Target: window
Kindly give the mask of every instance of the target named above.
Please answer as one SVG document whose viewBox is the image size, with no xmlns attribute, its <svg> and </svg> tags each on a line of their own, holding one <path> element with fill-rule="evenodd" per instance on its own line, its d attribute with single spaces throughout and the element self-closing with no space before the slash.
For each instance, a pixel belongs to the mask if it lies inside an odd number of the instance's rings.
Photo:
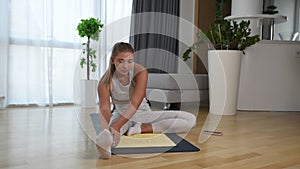
<svg viewBox="0 0 300 169">
<path fill-rule="evenodd" d="M 0 27 L 7 27 L 9 34 L 7 44 L 8 48 L 6 57 L 8 65 L 6 73 L 0 75 L 2 79 L 6 79 L 4 87 L 7 104 L 36 104 L 41 105 L 65 103 L 73 103 L 76 99 L 73 92 L 75 72 L 79 65 L 78 61 L 81 50 L 81 38 L 78 36 L 76 28 L 80 20 L 92 17 L 97 17 L 101 19 L 105 26 L 109 25 L 123 17 L 130 16 L 131 12 L 131 0 L 76 0 L 72 1 L 64 0 L 4 0 L 2 3 L 6 2 L 11 7 L 7 10 L 9 18 L 5 24 Z M 102 53 L 107 53 L 109 47 L 106 42 L 110 37 L 105 35 L 105 39 L 101 39 L 101 45 L 105 43 L 105 47 L 101 46 Z M 99 75 L 106 69 L 106 64 L 101 64 L 101 68 L 98 73 Z M 0 64 L 6 64 L 2 61 Z"/>
</svg>

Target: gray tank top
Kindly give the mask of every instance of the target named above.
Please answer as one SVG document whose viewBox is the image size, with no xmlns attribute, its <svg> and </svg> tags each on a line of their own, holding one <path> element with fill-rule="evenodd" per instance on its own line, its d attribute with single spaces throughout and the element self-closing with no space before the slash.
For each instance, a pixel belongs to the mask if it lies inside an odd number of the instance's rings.
<svg viewBox="0 0 300 169">
<path fill-rule="evenodd" d="M 129 97 L 130 89 L 132 86 L 133 88 L 135 84 L 133 80 L 134 76 L 134 64 L 129 72 L 129 82 L 127 85 L 123 85 L 119 80 L 116 75 L 113 75 L 112 80 L 113 90 L 112 88 L 111 95 L 112 101 L 115 105 L 117 109 L 121 110 L 125 110 L 130 102 L 130 95 Z M 146 99 L 144 98 L 141 104 L 138 109 L 138 111 L 150 111 L 150 108 L 148 104 Z"/>
<path fill-rule="evenodd" d="M 134 65 L 133 65 L 131 70 L 129 72 L 129 83 L 127 85 L 123 85 L 119 80 L 115 74 L 114 74 L 112 78 L 112 82 L 113 88 L 111 92 L 111 96 L 113 101 L 113 103 L 118 104 L 129 104 L 130 99 L 129 96 L 129 90 L 131 85 L 134 85 L 133 81 Z"/>
</svg>

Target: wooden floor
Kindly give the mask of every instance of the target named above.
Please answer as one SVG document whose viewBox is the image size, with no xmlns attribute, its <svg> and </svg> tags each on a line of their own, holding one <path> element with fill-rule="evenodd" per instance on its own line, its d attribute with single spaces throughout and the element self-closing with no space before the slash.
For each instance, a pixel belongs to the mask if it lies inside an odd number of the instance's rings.
<svg viewBox="0 0 300 169">
<path fill-rule="evenodd" d="M 205 143 L 201 144 L 198 141 L 200 132 L 208 113 L 206 109 L 201 110 L 198 115 L 198 123 L 185 138 L 202 150 L 198 152 L 184 153 L 167 153 L 152 155 L 147 157 L 137 156 L 118 156 L 114 155 L 110 160 L 104 160 L 98 159 L 98 154 L 94 143 L 95 133 L 89 117 L 89 113 L 97 111 L 93 109 L 82 109 L 72 106 L 63 106 L 50 109 L 46 107 L 28 108 L 9 108 L 4 110 L 0 110 L 0 168 L 29 169 L 92 169 L 96 168 L 131 169 L 149 168 L 154 169 L 168 168 L 175 169 L 184 169 L 188 168 L 192 169 L 211 168 L 234 169 L 254 168 L 267 169 L 280 169 L 284 168 L 293 169 L 300 169 L 300 112 L 240 112 L 235 116 L 223 116 L 217 130 L 223 132 L 223 136 L 212 136 Z"/>
</svg>

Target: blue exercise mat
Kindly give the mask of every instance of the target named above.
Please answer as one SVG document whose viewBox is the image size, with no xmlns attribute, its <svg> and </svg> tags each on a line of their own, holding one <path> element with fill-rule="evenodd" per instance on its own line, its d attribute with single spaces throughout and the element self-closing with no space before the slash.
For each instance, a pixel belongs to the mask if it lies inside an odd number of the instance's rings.
<svg viewBox="0 0 300 169">
<path fill-rule="evenodd" d="M 176 145 L 177 146 L 169 147 L 137 147 L 131 148 L 133 147 L 127 148 L 112 148 L 112 154 L 146 154 L 150 153 L 177 152 L 195 152 L 200 151 L 200 149 L 174 133 L 166 133 L 165 135 L 169 137 Z M 97 134 L 99 133 L 100 124 L 99 123 L 98 115 L 97 113 L 94 113 L 90 114 L 90 115 Z"/>
</svg>

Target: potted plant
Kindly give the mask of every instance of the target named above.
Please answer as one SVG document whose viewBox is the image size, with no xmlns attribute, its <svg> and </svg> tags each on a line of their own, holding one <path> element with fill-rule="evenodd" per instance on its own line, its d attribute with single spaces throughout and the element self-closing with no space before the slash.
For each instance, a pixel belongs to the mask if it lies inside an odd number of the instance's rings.
<svg viewBox="0 0 300 169">
<path fill-rule="evenodd" d="M 208 69 L 210 89 L 209 91 L 210 101 L 210 113 L 222 115 L 234 115 L 236 112 L 238 91 L 241 59 L 243 53 L 245 54 L 244 50 L 248 47 L 260 41 L 259 35 L 250 36 L 251 30 L 249 27 L 250 21 L 241 20 L 240 22 L 225 20 L 222 15 L 222 5 L 225 0 L 216 0 L 216 14 L 215 21 L 208 31 L 204 33 L 210 42 L 209 44 L 216 50 L 208 50 Z M 204 41 L 201 31 L 197 33 L 197 41 L 189 47 L 183 54 L 183 58 L 185 61 L 189 59 L 192 52 L 196 50 Z"/>
<path fill-rule="evenodd" d="M 91 18 L 87 19 L 81 19 L 81 21 L 78 25 L 77 28 L 79 36 L 83 38 L 87 38 L 87 41 L 81 44 L 84 46 L 82 52 L 86 56 L 80 59 L 80 65 L 82 69 L 86 63 L 87 67 L 86 65 L 87 74 L 87 80 L 91 79 L 90 78 L 90 67 L 92 67 L 91 71 L 94 72 L 96 71 L 96 64 L 94 63 L 94 59 L 96 59 L 96 50 L 95 50 L 90 47 L 91 43 L 91 40 L 99 41 L 99 34 L 104 26 L 98 18 Z"/>
<path fill-rule="evenodd" d="M 221 12 L 216 12 L 217 16 L 216 16 L 214 24 L 210 27 L 209 31 L 204 33 L 213 46 L 216 50 L 238 50 L 243 52 L 244 54 L 244 50 L 248 47 L 260 41 L 259 35 L 250 36 L 251 30 L 249 27 L 250 23 L 249 19 L 248 21 L 243 20 L 240 22 L 225 20 L 222 16 Z M 197 41 L 184 52 L 183 57 L 184 61 L 188 60 L 190 57 L 190 53 L 195 50 L 196 50 L 199 45 L 203 43 L 203 41 L 200 30 L 197 34 Z M 217 11 L 223 9 L 217 9 Z M 217 7 L 219 6 L 221 5 L 217 5 Z"/>
<path fill-rule="evenodd" d="M 79 36 L 83 38 L 87 38 L 86 42 L 82 43 L 83 46 L 82 53 L 84 57 L 80 58 L 80 65 L 83 69 L 85 64 L 86 66 L 86 74 L 87 72 L 86 80 L 81 80 L 80 92 L 81 94 L 81 105 L 86 108 L 93 107 L 96 105 L 96 85 L 97 81 L 95 80 L 90 80 L 90 71 L 95 72 L 97 67 L 95 63 L 96 55 L 96 50 L 92 48 L 91 47 L 91 40 L 98 41 L 99 39 L 99 34 L 104 26 L 98 18 L 91 18 L 87 19 L 81 19 L 80 23 L 78 24 L 77 29 Z"/>
</svg>

